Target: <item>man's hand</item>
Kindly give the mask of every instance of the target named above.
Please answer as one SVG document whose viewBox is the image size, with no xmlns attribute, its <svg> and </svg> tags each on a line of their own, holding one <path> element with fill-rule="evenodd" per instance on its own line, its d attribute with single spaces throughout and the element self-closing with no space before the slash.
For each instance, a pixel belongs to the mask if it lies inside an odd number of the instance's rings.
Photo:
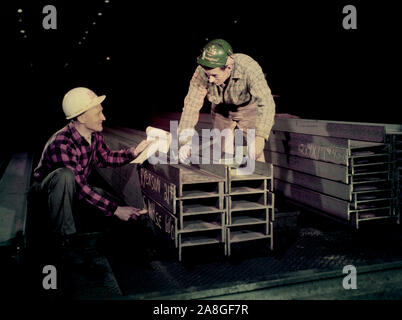
<svg viewBox="0 0 402 320">
<path fill-rule="evenodd" d="M 179 152 L 179 157 L 180 163 L 187 163 L 190 156 L 191 150 L 191 145 L 187 143 L 187 144 L 184 145 L 180 147 Z"/>
<path fill-rule="evenodd" d="M 116 210 L 114 214 L 116 216 L 121 220 L 126 221 L 130 220 L 131 219 L 136 219 L 137 217 L 147 213 L 148 211 L 145 209 L 140 209 L 128 206 L 123 206 L 125 207 L 119 206 Z"/>
<path fill-rule="evenodd" d="M 136 147 L 132 147 L 131 149 L 134 154 L 135 158 L 136 157 L 143 151 L 144 151 L 147 146 L 153 142 L 154 141 L 148 140 L 144 140 L 140 142 Z"/>
<path fill-rule="evenodd" d="M 255 159 L 259 159 L 263 152 L 265 145 L 265 140 L 263 137 L 257 136 L 256 135 L 255 142 L 255 152 L 254 154 L 250 153 L 250 158 Z"/>
</svg>

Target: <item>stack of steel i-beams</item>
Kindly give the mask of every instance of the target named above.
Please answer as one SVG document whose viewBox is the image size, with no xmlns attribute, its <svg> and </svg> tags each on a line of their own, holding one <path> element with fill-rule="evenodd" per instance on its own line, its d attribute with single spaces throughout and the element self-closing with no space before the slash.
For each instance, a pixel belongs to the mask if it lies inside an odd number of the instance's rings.
<svg viewBox="0 0 402 320">
<path fill-rule="evenodd" d="M 272 164 L 259 162 L 255 162 L 255 169 L 253 174 L 247 175 L 240 175 L 236 174 L 237 167 L 227 166 L 226 202 L 227 214 L 227 245 L 228 255 L 231 255 L 231 248 L 233 243 L 242 242 L 260 239 L 269 239 L 270 245 L 270 249 L 273 250 L 273 230 L 274 212 L 273 173 L 273 168 Z"/>
<path fill-rule="evenodd" d="M 179 253 L 179 260 L 182 260 L 182 249 L 186 247 L 215 244 L 222 244 L 226 255 L 226 246 L 225 242 L 226 234 L 225 224 L 226 212 L 224 205 L 224 179 L 205 170 L 177 165 L 151 165 L 145 162 L 145 166 L 140 168 L 140 178 L 143 195 L 151 220 L 174 240 Z"/>
<path fill-rule="evenodd" d="M 395 173 L 398 173 L 396 158 L 401 149 L 399 125 L 373 124 L 365 123 L 313 120 L 294 118 L 276 118 L 274 127 L 265 149 L 266 160 L 274 165 L 275 189 L 288 198 L 315 211 L 344 222 L 351 223 L 355 228 L 359 228 L 359 222 L 387 219 L 395 219 L 399 222 L 399 213 L 398 198 L 399 190 Z"/>
<path fill-rule="evenodd" d="M 394 165 L 393 169 L 394 185 L 394 189 L 396 190 L 395 197 L 395 204 L 396 212 L 398 220 L 398 223 L 400 223 L 401 210 L 401 205 L 400 207 L 402 196 L 402 172 L 401 174 L 402 166 L 402 125 L 390 125 L 386 124 L 386 130 L 387 138 L 390 142 L 393 148 L 393 161 Z"/>
<path fill-rule="evenodd" d="M 162 164 L 152 164 L 145 162 L 142 166 L 128 165 L 114 169 L 100 169 L 99 171 L 109 184 L 120 194 L 127 204 L 135 206 L 141 205 L 143 200 L 148 209 L 151 220 L 173 240 L 178 251 L 179 260 L 182 260 L 183 248 L 216 244 L 221 245 L 225 255 L 231 255 L 231 248 L 234 243 L 263 239 L 269 239 L 271 250 L 273 246 L 274 197 L 273 190 L 273 168 L 271 164 L 256 162 L 254 174 L 248 175 L 239 175 L 236 166 L 221 164 L 200 164 L 186 165 L 174 163 Z M 126 128 L 104 128 L 105 140 L 112 149 L 119 149 L 129 147 L 137 144 L 146 137 L 144 132 Z M 141 193 L 134 194 L 135 186 L 139 184 L 141 188 Z"/>
<path fill-rule="evenodd" d="M 236 175 L 236 166 L 221 164 L 200 164 L 186 165 L 175 163 L 153 165 L 147 162 L 140 166 L 128 165 L 118 168 L 100 170 L 101 174 L 129 205 L 141 206 L 145 201 L 151 220 L 174 241 L 181 261 L 183 248 L 216 244 L 222 246 L 225 254 L 229 256 L 235 243 L 260 239 L 268 239 L 273 249 L 274 196 L 278 193 L 295 204 L 357 228 L 362 222 L 388 220 L 400 222 L 402 151 L 402 125 L 314 120 L 276 117 L 274 126 L 264 150 L 267 163 L 256 162 L 254 175 Z M 145 133 L 131 128 L 104 128 L 105 140 L 113 150 L 134 146 L 147 137 Z M 180 113 L 165 113 L 153 121 L 152 126 L 170 131 L 171 122 L 180 120 Z M 212 129 L 210 115 L 201 114 L 196 129 L 201 138 L 201 129 Z"/>
</svg>

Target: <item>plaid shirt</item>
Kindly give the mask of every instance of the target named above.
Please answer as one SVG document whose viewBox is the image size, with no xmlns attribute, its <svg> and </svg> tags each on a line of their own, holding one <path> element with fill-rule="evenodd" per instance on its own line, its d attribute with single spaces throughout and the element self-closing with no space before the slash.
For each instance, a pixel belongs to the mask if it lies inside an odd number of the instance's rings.
<svg viewBox="0 0 402 320">
<path fill-rule="evenodd" d="M 271 92 L 261 68 L 255 60 L 244 54 L 234 54 L 234 67 L 226 89 L 209 82 L 207 76 L 200 65 L 197 67 L 190 82 L 189 89 L 184 101 L 184 106 L 179 125 L 179 132 L 185 129 L 193 129 L 198 122 L 199 112 L 203 105 L 205 97 L 213 104 L 221 104 L 246 105 L 254 103 L 258 104 L 257 115 L 257 119 L 255 127 L 256 131 L 256 135 L 268 139 L 274 121 L 275 109 L 275 104 Z"/>
<path fill-rule="evenodd" d="M 57 132 L 50 138 L 45 147 L 38 165 L 34 171 L 34 179 L 40 183 L 49 173 L 60 167 L 65 167 L 70 169 L 74 172 L 77 189 L 78 199 L 83 199 L 92 205 L 96 206 L 107 215 L 113 215 L 117 207 L 116 203 L 94 192 L 87 183 L 87 179 L 91 171 L 93 166 L 102 167 L 117 167 L 127 163 L 134 159 L 134 155 L 130 149 L 117 151 L 111 151 L 104 141 L 102 134 L 97 132 L 92 134 L 92 141 L 91 145 L 81 136 L 72 123 L 69 124 Z"/>
</svg>

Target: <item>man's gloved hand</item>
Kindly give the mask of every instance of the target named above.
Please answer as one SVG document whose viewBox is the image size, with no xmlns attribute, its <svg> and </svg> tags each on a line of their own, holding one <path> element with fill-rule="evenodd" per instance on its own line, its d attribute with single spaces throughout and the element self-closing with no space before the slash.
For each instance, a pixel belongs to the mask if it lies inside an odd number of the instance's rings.
<svg viewBox="0 0 402 320">
<path fill-rule="evenodd" d="M 188 157 L 189 159 L 191 152 L 191 146 L 189 143 L 180 147 L 179 152 L 179 159 L 180 163 L 185 163 L 186 165 L 189 161 Z"/>
<path fill-rule="evenodd" d="M 263 152 L 265 145 L 265 140 L 263 137 L 257 136 L 256 135 L 255 142 L 255 153 L 253 154 L 251 153 L 249 154 L 250 158 L 255 159 L 259 159 L 259 158 L 263 153 Z"/>
</svg>

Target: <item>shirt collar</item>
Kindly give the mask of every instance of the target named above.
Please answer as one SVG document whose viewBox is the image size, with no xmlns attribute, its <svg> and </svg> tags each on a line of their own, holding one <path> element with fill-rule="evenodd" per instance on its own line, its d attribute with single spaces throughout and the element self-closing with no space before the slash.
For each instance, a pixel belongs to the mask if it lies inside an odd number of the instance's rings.
<svg viewBox="0 0 402 320">
<path fill-rule="evenodd" d="M 234 66 L 231 74 L 229 80 L 229 82 L 233 80 L 235 80 L 243 78 L 244 74 L 244 71 L 242 67 L 234 61 Z M 228 85 L 223 84 L 219 86 L 223 88 L 227 86 Z"/>
<path fill-rule="evenodd" d="M 79 144 L 85 143 L 88 144 L 88 143 L 85 139 L 85 138 L 81 136 L 81 135 L 75 127 L 72 121 L 68 125 L 68 127 L 72 135 L 72 138 Z"/>
</svg>

